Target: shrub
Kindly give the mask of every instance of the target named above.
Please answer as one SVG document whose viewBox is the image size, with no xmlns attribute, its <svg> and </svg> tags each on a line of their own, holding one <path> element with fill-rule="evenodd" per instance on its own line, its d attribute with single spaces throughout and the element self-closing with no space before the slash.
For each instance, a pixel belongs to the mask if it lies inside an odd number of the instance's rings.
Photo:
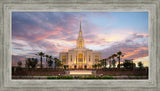
<svg viewBox="0 0 160 91">
<path fill-rule="evenodd" d="M 103 76 L 102 79 L 113 79 L 113 77 L 111 76 Z"/>
<path fill-rule="evenodd" d="M 57 77 L 49 77 L 46 79 L 57 79 Z"/>
</svg>

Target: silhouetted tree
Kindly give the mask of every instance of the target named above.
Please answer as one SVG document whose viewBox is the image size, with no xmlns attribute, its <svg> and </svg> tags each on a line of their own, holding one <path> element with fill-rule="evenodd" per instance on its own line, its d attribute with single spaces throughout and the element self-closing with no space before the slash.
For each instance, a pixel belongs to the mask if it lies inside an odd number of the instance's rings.
<svg viewBox="0 0 160 91">
<path fill-rule="evenodd" d="M 120 50 L 118 53 L 117 51 L 117 56 L 119 64 L 118 65 L 119 70 L 120 68 L 120 61 L 121 57 L 123 57 L 124 56 Z"/>
<path fill-rule="evenodd" d="M 49 56 L 47 54 L 45 55 L 46 59 L 46 69 L 48 66 L 48 60 Z"/>
<path fill-rule="evenodd" d="M 26 61 L 26 67 L 29 69 L 30 68 L 31 58 L 27 58 Z"/>
<path fill-rule="evenodd" d="M 115 67 L 116 62 L 114 58 L 118 56 L 115 54 L 114 54 L 110 57 L 112 57 L 112 64 L 114 69 Z"/>
<path fill-rule="evenodd" d="M 111 68 L 112 63 L 111 59 L 113 58 L 111 57 L 112 56 L 108 57 L 109 61 L 109 68 Z"/>
<path fill-rule="evenodd" d="M 61 67 L 63 65 L 59 59 L 58 58 L 54 58 L 55 66 L 55 70 L 57 67 Z"/>
<path fill-rule="evenodd" d="M 101 66 L 105 69 L 107 65 L 107 62 L 105 62 L 109 59 L 106 58 L 101 60 L 100 59 Z"/>
<path fill-rule="evenodd" d="M 99 62 L 97 65 L 98 69 L 102 66 Z"/>
<path fill-rule="evenodd" d="M 18 67 L 21 67 L 22 66 L 22 62 L 20 61 L 17 62 Z"/>
<path fill-rule="evenodd" d="M 49 59 L 48 64 L 49 68 L 51 68 L 53 63 L 52 59 Z"/>
<path fill-rule="evenodd" d="M 133 63 L 133 60 L 125 60 L 125 62 L 123 64 L 124 68 L 129 69 L 133 69 L 135 65 L 135 63 Z"/>
<path fill-rule="evenodd" d="M 45 55 L 45 53 L 41 52 L 37 53 L 36 55 L 40 56 L 40 60 L 41 64 L 40 62 L 41 66 L 41 70 L 42 68 L 42 57 L 46 56 Z"/>
<path fill-rule="evenodd" d="M 93 65 L 91 66 L 96 69 L 97 68 L 97 64 L 95 64 Z"/>
<path fill-rule="evenodd" d="M 35 68 L 38 62 L 38 59 L 36 58 L 32 58 L 30 64 L 31 67 L 34 68 Z"/>
<path fill-rule="evenodd" d="M 142 62 L 138 62 L 138 65 L 141 70 L 143 67 L 143 63 Z"/>
<path fill-rule="evenodd" d="M 26 63 L 27 68 L 35 68 L 38 62 L 38 59 L 36 58 L 27 58 Z"/>
<path fill-rule="evenodd" d="M 69 66 L 68 65 L 64 65 L 64 69 L 66 70 Z"/>
</svg>

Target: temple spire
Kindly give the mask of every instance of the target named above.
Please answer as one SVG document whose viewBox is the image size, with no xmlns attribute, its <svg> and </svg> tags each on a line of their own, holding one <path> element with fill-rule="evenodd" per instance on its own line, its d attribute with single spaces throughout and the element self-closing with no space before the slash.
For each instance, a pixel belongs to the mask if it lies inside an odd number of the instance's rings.
<svg viewBox="0 0 160 91">
<path fill-rule="evenodd" d="M 82 36 L 81 24 L 81 17 L 80 19 L 80 27 L 79 36 Z"/>
<path fill-rule="evenodd" d="M 77 48 L 84 48 L 84 40 L 82 35 L 81 22 L 81 17 L 80 19 L 80 26 L 79 35 L 77 41 Z"/>
</svg>

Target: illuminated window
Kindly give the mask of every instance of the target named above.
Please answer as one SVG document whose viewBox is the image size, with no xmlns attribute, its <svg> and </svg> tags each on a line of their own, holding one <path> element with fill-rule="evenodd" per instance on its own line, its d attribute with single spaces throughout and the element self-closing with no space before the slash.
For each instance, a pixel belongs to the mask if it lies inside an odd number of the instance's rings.
<svg viewBox="0 0 160 91">
<path fill-rule="evenodd" d="M 79 58 L 82 58 L 82 53 L 80 53 L 79 56 Z"/>
<path fill-rule="evenodd" d="M 99 60 L 99 56 L 95 56 L 95 61 L 98 61 Z"/>
<path fill-rule="evenodd" d="M 82 48 L 82 41 L 79 42 L 79 47 Z"/>
<path fill-rule="evenodd" d="M 76 57 L 76 65 L 77 63 L 77 55 Z"/>
<path fill-rule="evenodd" d="M 85 55 L 84 58 L 84 63 L 86 63 L 85 60 Z"/>
<path fill-rule="evenodd" d="M 71 56 L 71 63 L 72 61 L 72 54 Z"/>
<path fill-rule="evenodd" d="M 62 56 L 62 61 L 66 61 L 66 56 Z"/>
<path fill-rule="evenodd" d="M 81 52 L 78 57 L 79 62 L 82 62 L 83 60 L 83 56 Z"/>
<path fill-rule="evenodd" d="M 62 56 L 62 64 L 66 64 L 66 56 Z"/>
<path fill-rule="evenodd" d="M 89 57 L 89 62 L 90 60 L 90 55 Z"/>
</svg>

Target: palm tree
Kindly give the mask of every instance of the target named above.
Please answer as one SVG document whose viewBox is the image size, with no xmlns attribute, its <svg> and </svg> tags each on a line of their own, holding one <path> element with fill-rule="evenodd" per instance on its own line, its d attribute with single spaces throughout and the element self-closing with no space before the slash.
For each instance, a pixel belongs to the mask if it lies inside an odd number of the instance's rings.
<svg viewBox="0 0 160 91">
<path fill-rule="evenodd" d="M 105 67 L 104 59 L 100 60 L 99 59 L 100 64 L 104 67 Z"/>
<path fill-rule="evenodd" d="M 47 57 L 49 58 L 48 64 L 49 68 L 51 68 L 53 63 L 52 58 L 52 56 Z"/>
<path fill-rule="evenodd" d="M 104 64 L 104 68 L 106 68 L 106 59 L 103 59 Z"/>
<path fill-rule="evenodd" d="M 55 62 L 55 68 L 57 68 L 58 66 L 58 68 L 62 66 L 63 66 L 63 65 L 59 59 L 58 58 L 54 58 Z"/>
<path fill-rule="evenodd" d="M 111 56 L 107 58 L 110 60 L 109 63 L 109 68 L 111 68 L 111 61 L 112 57 Z"/>
<path fill-rule="evenodd" d="M 49 56 L 47 54 L 45 55 L 46 59 L 46 68 L 48 68 L 48 60 Z"/>
<path fill-rule="evenodd" d="M 27 58 L 26 61 L 26 67 L 29 69 L 30 68 L 31 58 Z"/>
<path fill-rule="evenodd" d="M 36 58 L 31 58 L 30 65 L 32 68 L 35 68 L 38 62 L 38 59 Z"/>
<path fill-rule="evenodd" d="M 114 58 L 117 57 L 117 54 L 114 54 L 110 57 L 112 57 L 112 63 L 114 69 L 115 67 L 116 62 Z"/>
<path fill-rule="evenodd" d="M 108 64 L 107 63 L 107 62 L 109 59 L 110 58 L 106 58 L 105 61 L 105 69 Z"/>
<path fill-rule="evenodd" d="M 58 59 L 56 58 L 54 58 L 54 62 L 55 66 L 54 65 L 55 69 L 56 69 L 58 61 Z"/>
<path fill-rule="evenodd" d="M 99 70 L 99 67 L 101 67 L 101 64 L 99 62 L 97 65 Z"/>
<path fill-rule="evenodd" d="M 91 66 L 96 69 L 97 68 L 97 64 L 95 64 L 93 65 Z"/>
<path fill-rule="evenodd" d="M 118 53 L 117 51 L 117 56 L 119 64 L 118 65 L 118 69 L 120 69 L 120 58 L 124 56 L 120 50 Z"/>
<path fill-rule="evenodd" d="M 41 68 L 42 70 L 42 57 L 44 57 L 45 53 L 41 52 L 40 52 L 37 54 L 36 55 L 40 56 Z"/>
<path fill-rule="evenodd" d="M 107 63 L 105 62 L 109 59 L 106 58 L 101 60 L 100 59 L 101 65 L 105 70 Z"/>
<path fill-rule="evenodd" d="M 64 69 L 66 70 L 69 66 L 68 65 L 64 65 Z"/>
</svg>

